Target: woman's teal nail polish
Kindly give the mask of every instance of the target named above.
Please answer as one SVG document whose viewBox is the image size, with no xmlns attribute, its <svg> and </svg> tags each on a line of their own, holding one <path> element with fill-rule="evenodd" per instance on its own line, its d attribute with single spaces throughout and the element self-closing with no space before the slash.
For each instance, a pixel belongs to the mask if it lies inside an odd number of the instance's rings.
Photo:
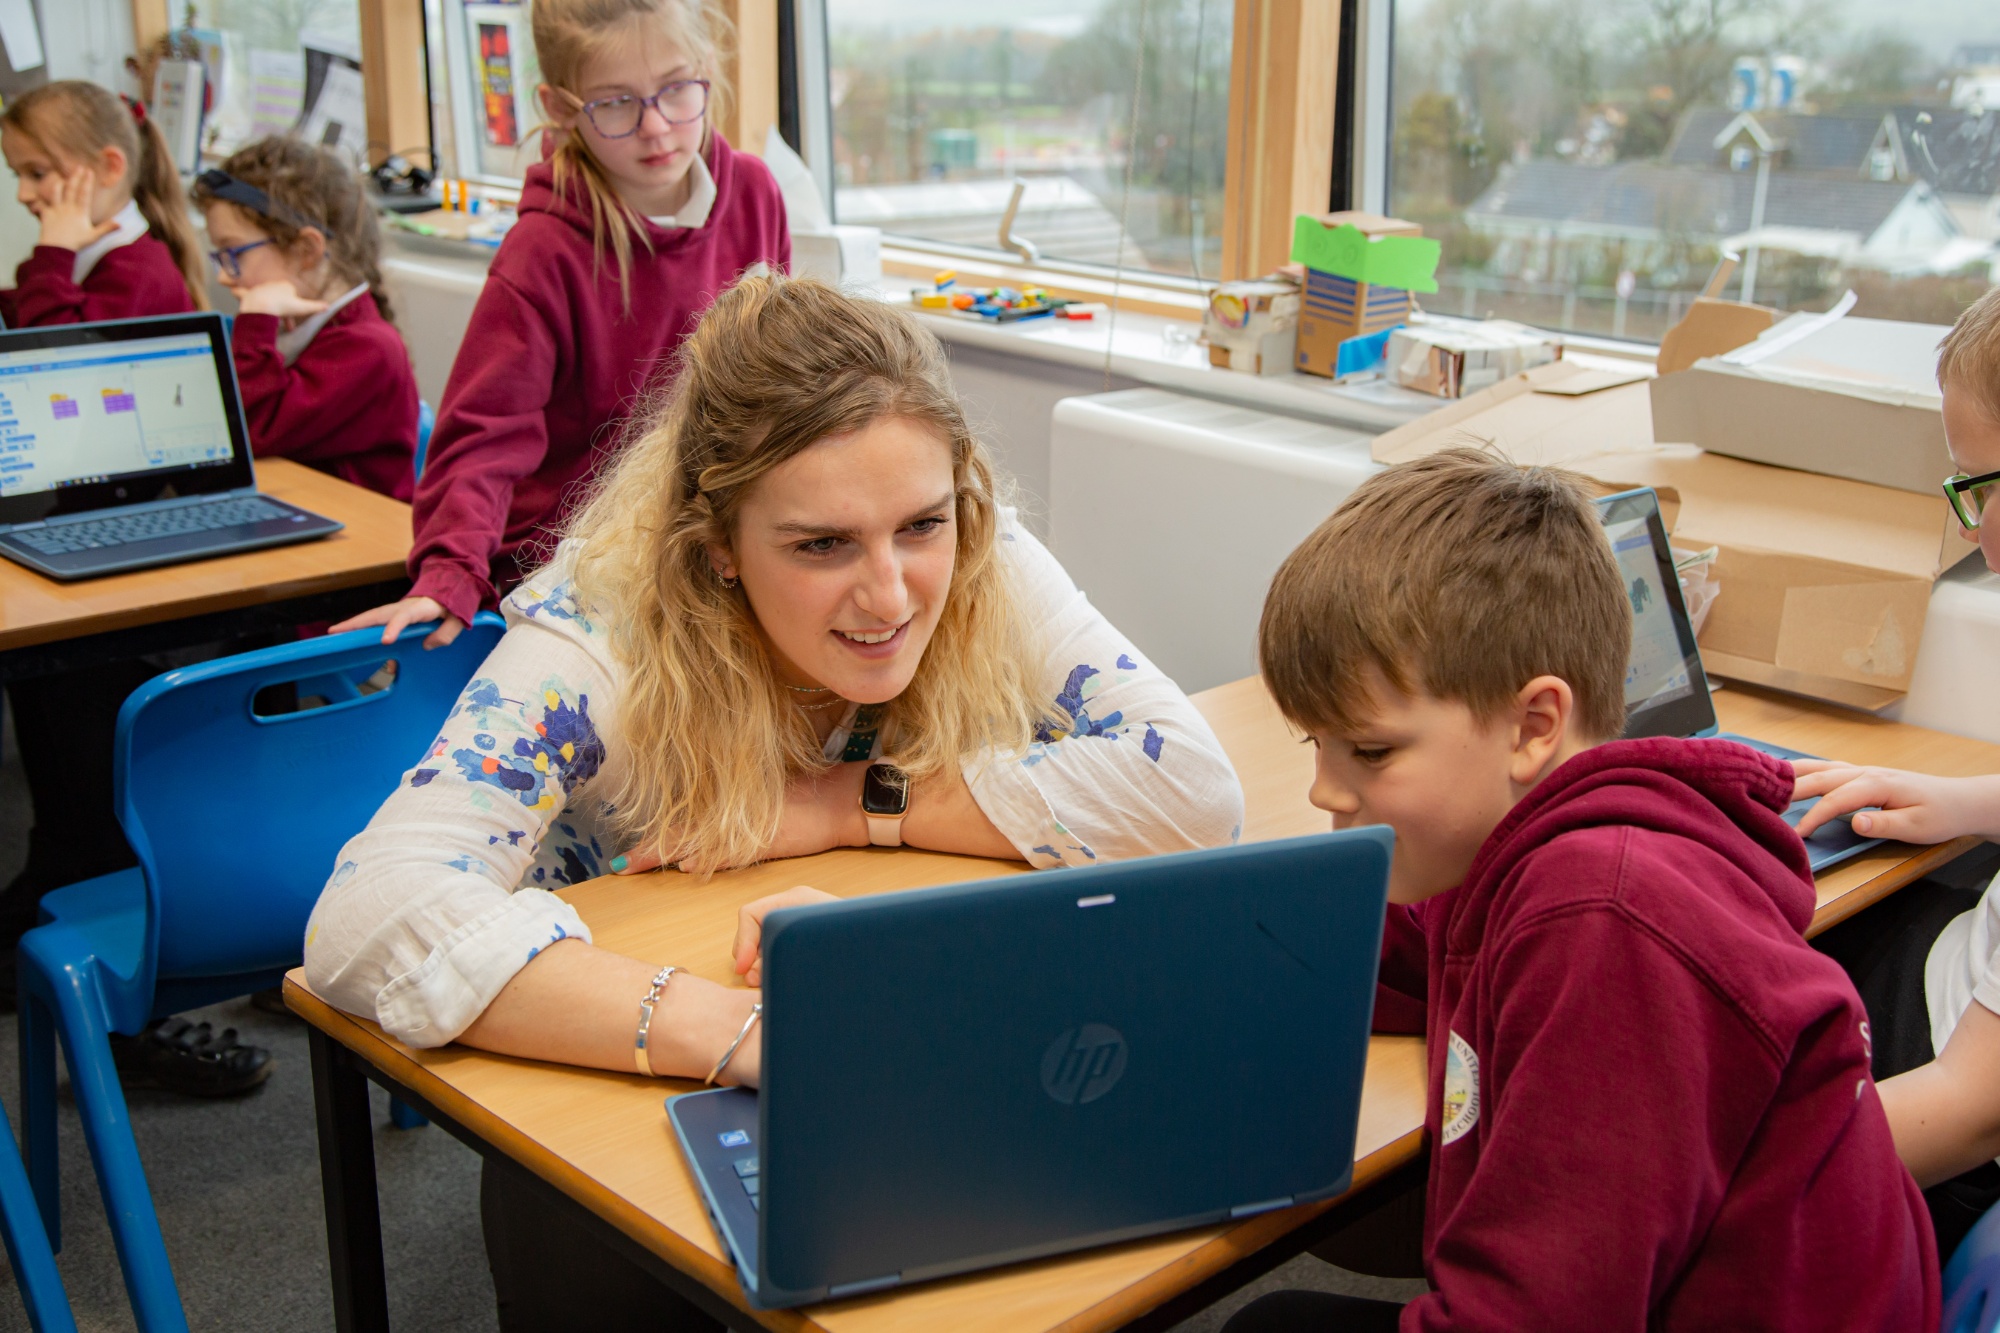
<svg viewBox="0 0 2000 1333">
<path fill-rule="evenodd" d="M 624 854 L 613 858 L 610 863 L 611 868 L 614 873 L 622 873 L 627 867 L 629 863 L 628 859 Z"/>
</svg>

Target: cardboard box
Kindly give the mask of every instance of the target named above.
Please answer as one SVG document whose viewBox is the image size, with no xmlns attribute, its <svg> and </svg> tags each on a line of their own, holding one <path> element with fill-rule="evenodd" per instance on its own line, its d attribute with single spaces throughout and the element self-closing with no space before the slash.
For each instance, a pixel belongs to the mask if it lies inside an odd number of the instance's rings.
<svg viewBox="0 0 2000 1333">
<path fill-rule="evenodd" d="M 1929 495 L 1955 470 L 1945 444 L 1935 372 L 1936 349 L 1947 327 L 1849 317 L 1793 315 L 1733 349 L 1696 359 L 1688 369 L 1656 379 L 1651 392 L 1654 435 L 1660 440 L 1691 443 L 1715 453 Z"/>
<path fill-rule="evenodd" d="M 1508 321 L 1492 320 L 1480 322 L 1456 321 L 1448 324 L 1433 321 L 1398 329 L 1390 335 L 1385 355 L 1387 379 L 1400 386 L 1444 398 L 1460 398 L 1536 366 L 1562 359 L 1563 345 L 1556 336 Z"/>
<path fill-rule="evenodd" d="M 1909 687 L 1935 578 L 1977 549 L 1960 538 L 1941 493 L 1919 494 L 1718 455 L 1684 444 L 1654 442 L 1651 396 L 1645 383 L 1618 384 L 1589 393 L 1566 393 L 1563 387 L 1598 371 L 1568 361 L 1531 370 L 1377 438 L 1373 454 L 1379 462 L 1400 462 L 1455 444 L 1490 448 L 1516 461 L 1570 467 L 1610 490 L 1649 485 L 1659 491 L 1677 547 L 1718 547 L 1719 592 L 1699 640 L 1710 673 L 1874 711 L 1894 703 Z"/>
<path fill-rule="evenodd" d="M 1211 365 L 1246 373 L 1272 375 L 1287 373 L 1291 369 L 1300 309 L 1300 292 L 1297 283 L 1287 278 L 1226 282 L 1212 290 L 1202 323 Z"/>
</svg>

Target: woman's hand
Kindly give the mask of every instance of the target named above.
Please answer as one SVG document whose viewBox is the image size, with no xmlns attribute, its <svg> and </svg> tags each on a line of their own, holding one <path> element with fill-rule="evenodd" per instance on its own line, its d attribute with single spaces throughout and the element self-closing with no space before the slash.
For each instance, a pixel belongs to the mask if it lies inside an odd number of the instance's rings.
<svg viewBox="0 0 2000 1333">
<path fill-rule="evenodd" d="M 393 644 L 404 629 L 411 625 L 436 620 L 441 621 L 437 629 L 425 638 L 422 646 L 427 650 L 450 645 L 465 628 L 465 622 L 445 612 L 439 603 L 429 597 L 408 597 L 398 602 L 373 608 L 332 626 L 328 633 L 337 633 L 380 625 L 385 626 L 381 641 L 384 645 Z"/>
<path fill-rule="evenodd" d="M 96 187 L 95 173 L 87 166 L 80 166 L 56 179 L 51 196 L 43 201 L 39 216 L 40 232 L 38 241 L 40 245 L 77 251 L 116 229 L 116 223 L 110 220 L 99 223 L 92 221 L 90 214 Z"/>
<path fill-rule="evenodd" d="M 764 919 L 770 912 L 784 908 L 839 900 L 835 896 L 808 886 L 798 886 L 785 892 L 763 898 L 746 905 L 741 909 L 733 951 L 736 972 L 752 987 L 762 987 L 761 946 Z"/>
<path fill-rule="evenodd" d="M 305 298 L 299 294 L 292 282 L 286 279 L 277 279 L 248 288 L 239 295 L 239 313 L 271 315 L 283 319 L 297 319 L 324 311 L 328 302 Z"/>
<path fill-rule="evenodd" d="M 1968 834 L 1990 834 L 2000 827 L 2000 781 L 1990 777 L 1953 779 L 1886 768 L 1860 766 L 1834 761 L 1801 759 L 1792 761 L 1797 776 L 1793 799 L 1822 798 L 1801 819 L 1797 832 L 1806 837 L 1831 820 L 1851 813 L 1854 831 L 1861 836 L 1925 844 L 1941 842 Z"/>
</svg>

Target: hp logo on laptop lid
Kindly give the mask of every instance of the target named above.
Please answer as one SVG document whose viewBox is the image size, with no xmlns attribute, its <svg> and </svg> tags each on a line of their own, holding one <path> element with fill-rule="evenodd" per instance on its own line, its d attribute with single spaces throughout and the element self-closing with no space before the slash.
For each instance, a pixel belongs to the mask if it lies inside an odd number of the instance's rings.
<svg viewBox="0 0 2000 1333">
<path fill-rule="evenodd" d="M 1048 1047 L 1041 1061 L 1041 1083 L 1050 1098 L 1063 1105 L 1088 1104 L 1109 1093 L 1121 1078 L 1127 1063 L 1127 1046 L 1121 1033 L 1106 1024 L 1088 1023 L 1060 1034 Z"/>
</svg>

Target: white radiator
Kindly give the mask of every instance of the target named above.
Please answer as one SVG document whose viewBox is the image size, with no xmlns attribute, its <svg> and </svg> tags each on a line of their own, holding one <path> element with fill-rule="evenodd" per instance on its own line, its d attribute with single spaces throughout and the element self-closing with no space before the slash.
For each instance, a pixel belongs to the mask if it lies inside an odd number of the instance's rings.
<svg viewBox="0 0 2000 1333">
<path fill-rule="evenodd" d="M 1377 467 L 1369 458 L 1371 435 L 1146 388 L 1066 399 L 1054 407 L 1051 454 L 1050 530 L 1052 549 L 1096 606 L 1187 691 L 1199 690 L 1254 674 L 1256 629 L 1268 584 L 1285 556 Z"/>
</svg>

